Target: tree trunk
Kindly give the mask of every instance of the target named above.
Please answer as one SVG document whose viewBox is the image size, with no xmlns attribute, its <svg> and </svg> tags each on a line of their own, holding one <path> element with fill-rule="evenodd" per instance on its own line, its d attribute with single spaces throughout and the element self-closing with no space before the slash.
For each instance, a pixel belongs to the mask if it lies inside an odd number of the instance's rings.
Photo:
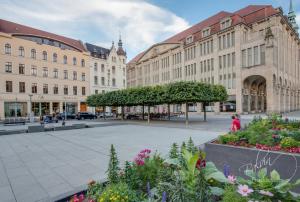
<svg viewBox="0 0 300 202">
<path fill-rule="evenodd" d="M 145 107 L 143 104 L 142 109 L 142 119 L 145 120 L 145 114 L 144 110 L 146 109 L 144 109 Z"/>
<path fill-rule="evenodd" d="M 170 104 L 168 104 L 168 120 L 170 120 Z"/>
<path fill-rule="evenodd" d="M 188 116 L 188 103 L 186 103 L 186 121 L 185 119 L 186 127 L 189 123 Z"/>
<path fill-rule="evenodd" d="M 148 125 L 150 122 L 150 106 L 148 106 Z"/>
<path fill-rule="evenodd" d="M 103 117 L 105 121 L 106 118 L 106 106 L 103 106 Z"/>
<path fill-rule="evenodd" d="M 206 122 L 206 102 L 204 102 L 203 105 L 203 110 L 204 118 L 204 122 Z"/>
<path fill-rule="evenodd" d="M 124 120 L 124 106 L 121 106 L 121 119 Z"/>
</svg>

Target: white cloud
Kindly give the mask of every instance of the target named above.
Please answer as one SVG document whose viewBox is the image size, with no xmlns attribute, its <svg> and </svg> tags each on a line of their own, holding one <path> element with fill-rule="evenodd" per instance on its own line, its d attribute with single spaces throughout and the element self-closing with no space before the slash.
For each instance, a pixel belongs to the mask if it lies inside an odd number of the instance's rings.
<svg viewBox="0 0 300 202">
<path fill-rule="evenodd" d="M 174 34 L 183 30 L 188 27 L 188 23 L 183 19 L 171 12 L 142 0 L 65 0 L 63 1 L 59 0 L 43 1 L 37 0 L 17 1 L 5 0 L 1 4 L 1 10 L 0 17 L 56 33 L 79 38 L 85 41 L 101 44 L 111 44 L 111 41 L 118 39 L 119 32 L 121 32 L 125 47 L 129 53 L 129 58 L 148 47 L 154 43 L 161 41 Z"/>
</svg>

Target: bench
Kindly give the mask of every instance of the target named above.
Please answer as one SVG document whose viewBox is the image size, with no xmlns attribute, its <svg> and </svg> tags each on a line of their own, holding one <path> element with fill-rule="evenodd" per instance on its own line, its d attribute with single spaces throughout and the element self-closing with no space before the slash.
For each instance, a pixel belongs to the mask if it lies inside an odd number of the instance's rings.
<svg viewBox="0 0 300 202">
<path fill-rule="evenodd" d="M 26 120 L 23 118 L 6 118 L 4 121 L 4 125 L 15 125 L 20 124 L 25 125 Z"/>
</svg>

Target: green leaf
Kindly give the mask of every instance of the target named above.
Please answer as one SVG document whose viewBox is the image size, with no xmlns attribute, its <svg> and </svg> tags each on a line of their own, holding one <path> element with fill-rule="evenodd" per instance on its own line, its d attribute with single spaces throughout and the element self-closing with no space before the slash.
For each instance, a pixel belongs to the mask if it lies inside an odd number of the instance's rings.
<svg viewBox="0 0 300 202">
<path fill-rule="evenodd" d="M 222 196 L 224 193 L 224 189 L 217 187 L 209 187 L 212 194 L 218 196 Z"/>
<path fill-rule="evenodd" d="M 287 178 L 286 180 L 282 180 L 279 184 L 277 184 L 274 188 L 278 190 L 285 188 L 284 187 L 289 185 L 289 181 Z"/>
<path fill-rule="evenodd" d="M 244 172 L 246 176 L 251 177 L 249 178 L 255 179 L 256 177 L 256 175 L 253 170 L 245 170 L 245 172 Z"/>
<path fill-rule="evenodd" d="M 267 173 L 267 169 L 265 168 L 263 168 L 259 170 L 258 173 L 258 178 L 262 179 L 266 177 Z"/>
<path fill-rule="evenodd" d="M 294 184 L 293 182 L 293 186 L 297 186 L 300 185 L 300 179 L 298 179 Z"/>
<path fill-rule="evenodd" d="M 164 163 L 170 164 L 168 165 L 173 165 L 180 166 L 180 161 L 176 158 L 173 159 L 169 158 L 167 159 L 166 160 L 165 158 Z"/>
<path fill-rule="evenodd" d="M 280 180 L 280 176 L 278 172 L 275 170 L 273 170 L 270 174 L 272 182 L 273 181 L 279 181 Z"/>
<path fill-rule="evenodd" d="M 228 179 L 225 177 L 223 173 L 218 171 L 219 172 L 214 172 L 210 174 L 205 176 L 206 180 L 208 180 L 212 178 L 213 179 L 219 182 L 224 183 L 228 183 Z"/>
</svg>

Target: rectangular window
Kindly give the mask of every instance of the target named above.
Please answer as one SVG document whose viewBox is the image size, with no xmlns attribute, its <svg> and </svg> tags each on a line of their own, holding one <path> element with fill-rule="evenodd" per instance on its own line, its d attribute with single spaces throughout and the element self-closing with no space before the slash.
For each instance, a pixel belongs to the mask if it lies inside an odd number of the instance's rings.
<svg viewBox="0 0 300 202">
<path fill-rule="evenodd" d="M 25 74 L 25 65 L 23 64 L 19 64 L 19 74 Z"/>
<path fill-rule="evenodd" d="M 77 72 L 75 71 L 73 71 L 73 80 L 77 80 Z"/>
<path fill-rule="evenodd" d="M 230 67 L 231 65 L 231 54 L 228 54 L 227 57 L 227 67 Z"/>
<path fill-rule="evenodd" d="M 82 87 L 82 95 L 85 95 L 86 93 L 86 88 L 84 87 Z"/>
<path fill-rule="evenodd" d="M 37 92 L 37 83 L 32 83 L 32 93 L 36 94 Z"/>
<path fill-rule="evenodd" d="M 219 56 L 219 69 L 222 69 L 222 56 Z"/>
<path fill-rule="evenodd" d="M 226 36 L 224 34 L 222 40 L 223 38 L 223 47 L 221 48 L 226 49 Z"/>
<path fill-rule="evenodd" d="M 210 44 L 211 46 L 211 52 L 213 52 L 213 40 L 212 39 Z"/>
<path fill-rule="evenodd" d="M 64 95 L 68 95 L 68 86 L 66 84 L 64 87 Z"/>
<path fill-rule="evenodd" d="M 45 67 L 43 69 L 43 77 L 48 77 L 48 69 L 49 68 Z"/>
<path fill-rule="evenodd" d="M 6 81 L 6 92 L 12 92 L 13 90 L 12 81 Z"/>
<path fill-rule="evenodd" d="M 53 94 L 58 94 L 58 84 L 55 84 L 53 88 Z"/>
<path fill-rule="evenodd" d="M 31 75 L 33 76 L 37 76 L 37 68 L 34 66 L 32 66 L 31 71 Z"/>
<path fill-rule="evenodd" d="M 54 78 L 58 78 L 58 69 L 54 69 L 53 73 L 54 75 L 53 74 Z"/>
<path fill-rule="evenodd" d="M 48 84 L 43 84 L 43 94 L 48 94 Z"/>
<path fill-rule="evenodd" d="M 227 36 L 227 46 L 228 48 L 231 47 L 231 40 L 230 33 L 228 33 Z"/>
<path fill-rule="evenodd" d="M 223 55 L 223 68 L 226 68 L 226 55 Z"/>
<path fill-rule="evenodd" d="M 98 77 L 96 76 L 94 76 L 94 84 L 97 85 L 98 85 Z"/>
<path fill-rule="evenodd" d="M 232 67 L 236 66 L 235 65 L 235 52 L 233 52 L 232 55 Z"/>
<path fill-rule="evenodd" d="M 101 77 L 101 85 L 104 86 L 105 84 L 105 78 L 103 77 Z"/>
<path fill-rule="evenodd" d="M 77 86 L 73 86 L 73 95 L 77 95 Z"/>
<path fill-rule="evenodd" d="M 246 61 L 246 50 L 242 50 L 242 67 L 246 67 L 247 66 Z"/>
<path fill-rule="evenodd" d="M 249 67 L 253 65 L 252 60 L 252 48 L 248 48 L 247 50 L 247 54 L 248 66 Z"/>
<path fill-rule="evenodd" d="M 98 70 L 98 63 L 94 63 L 94 71 L 97 72 Z"/>
<path fill-rule="evenodd" d="M 19 93 L 25 93 L 25 82 L 19 82 Z"/>
<path fill-rule="evenodd" d="M 235 46 L 235 32 L 232 32 L 231 35 L 231 45 L 234 46 Z"/>
<path fill-rule="evenodd" d="M 260 48 L 260 61 L 263 66 L 265 63 L 265 45 L 261 45 Z"/>
<path fill-rule="evenodd" d="M 66 70 L 64 70 L 64 79 L 68 79 L 68 71 Z"/>
<path fill-rule="evenodd" d="M 218 42 L 219 50 L 222 50 L 222 43 L 221 39 L 222 39 L 220 35 L 218 38 Z"/>
<path fill-rule="evenodd" d="M 12 63 L 10 62 L 6 62 L 5 65 L 5 72 L 8 73 L 12 73 Z"/>
<path fill-rule="evenodd" d="M 104 73 L 105 69 L 104 64 L 101 64 L 101 72 Z"/>
<path fill-rule="evenodd" d="M 85 73 L 82 73 L 82 81 L 85 81 Z"/>
<path fill-rule="evenodd" d="M 255 46 L 254 49 L 254 65 L 258 65 L 259 64 L 258 53 L 258 46 Z"/>
<path fill-rule="evenodd" d="M 214 58 L 212 58 L 211 61 L 211 71 L 214 71 Z"/>
</svg>

